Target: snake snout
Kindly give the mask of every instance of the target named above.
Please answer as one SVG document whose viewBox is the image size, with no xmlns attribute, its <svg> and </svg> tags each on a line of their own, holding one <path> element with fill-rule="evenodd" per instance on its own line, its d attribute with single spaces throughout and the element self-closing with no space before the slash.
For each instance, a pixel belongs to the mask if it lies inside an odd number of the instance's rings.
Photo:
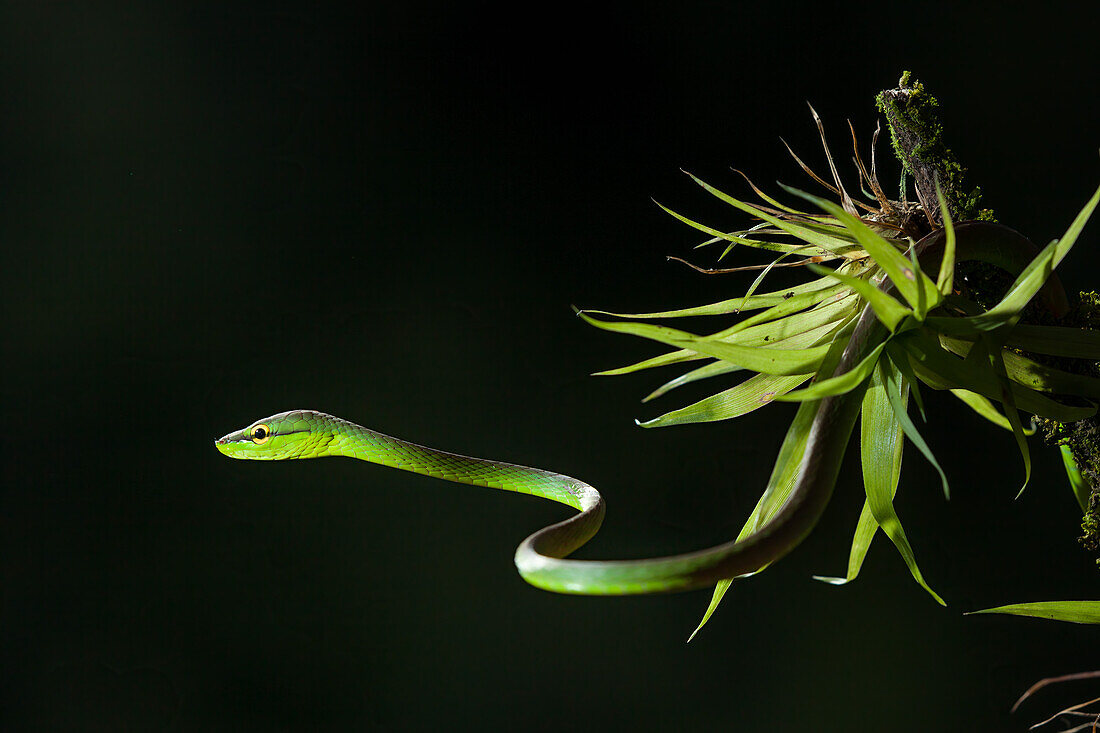
<svg viewBox="0 0 1100 733">
<path fill-rule="evenodd" d="M 234 445 L 234 433 L 231 433 L 214 440 L 214 447 L 221 453 L 225 455 L 231 455 L 230 451 L 231 451 Z"/>
</svg>

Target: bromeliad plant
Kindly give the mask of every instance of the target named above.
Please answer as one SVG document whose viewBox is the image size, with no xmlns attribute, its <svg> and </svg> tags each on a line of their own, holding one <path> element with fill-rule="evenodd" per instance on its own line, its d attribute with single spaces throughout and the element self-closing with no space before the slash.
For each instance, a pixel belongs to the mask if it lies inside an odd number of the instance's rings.
<svg viewBox="0 0 1100 733">
<path fill-rule="evenodd" d="M 685 384 L 733 372 L 752 373 L 738 384 L 639 425 L 650 428 L 737 418 L 776 400 L 802 403 L 783 443 L 768 484 L 740 536 L 752 535 L 783 507 L 807 450 L 810 428 L 823 399 L 861 390 L 860 445 L 866 500 L 856 527 L 845 576 L 817 578 L 832 584 L 848 583 L 857 576 L 875 533 L 881 528 L 900 552 L 914 579 L 942 605 L 944 601 L 926 584 L 892 503 L 900 477 L 904 437 L 939 471 L 945 496 L 949 496 L 948 480 L 908 412 L 910 396 L 924 418 L 920 386 L 949 391 L 980 415 L 1013 434 L 1023 459 L 1026 486 L 1032 469 L 1020 410 L 1062 424 L 1092 417 L 1100 400 L 1100 378 L 1049 364 L 1100 359 L 1100 332 L 1062 326 L 1021 323 L 1024 314 L 1037 307 L 1053 318 L 1064 317 L 1070 306 L 1053 271 L 1070 251 L 1100 199 L 1099 188 L 1061 237 L 1040 250 L 1011 229 L 985 220 L 953 224 L 951 210 L 966 212 L 937 187 L 914 202 L 887 199 L 874 168 L 854 155 L 863 189 L 871 203 L 854 200 L 845 190 L 826 144 L 832 184 L 817 176 L 795 156 L 805 171 L 839 198 L 839 204 L 784 185 L 785 190 L 815 207 L 809 211 L 782 203 L 747 181 L 762 203 L 738 200 L 692 175 L 694 182 L 722 201 L 760 221 L 747 229 L 727 233 L 662 207 L 666 212 L 710 237 L 703 245 L 726 244 L 719 260 L 746 246 L 779 254 L 771 264 L 705 272 L 763 269 L 745 295 L 703 306 L 656 313 L 622 314 L 589 310 L 579 314 L 597 328 L 647 338 L 673 348 L 657 357 L 599 374 L 616 375 L 679 363 L 692 367 L 645 397 L 651 400 Z M 993 306 L 982 308 L 956 276 L 956 264 L 970 259 L 992 264 L 1016 276 Z M 1028 608 L 987 609 L 1082 621 L 1097 619 L 1099 604 L 1060 602 Z M 753 313 L 723 330 L 703 335 L 643 321 Z M 787 289 L 758 293 L 763 279 L 776 267 L 802 265 L 820 277 Z M 859 361 L 838 374 L 836 365 L 854 337 L 862 341 Z M 715 610 L 733 579 L 718 584 L 700 629 Z M 848 435 L 826 449 L 844 452 Z M 1080 479 L 1074 486 L 1080 501 L 1088 489 Z"/>
</svg>

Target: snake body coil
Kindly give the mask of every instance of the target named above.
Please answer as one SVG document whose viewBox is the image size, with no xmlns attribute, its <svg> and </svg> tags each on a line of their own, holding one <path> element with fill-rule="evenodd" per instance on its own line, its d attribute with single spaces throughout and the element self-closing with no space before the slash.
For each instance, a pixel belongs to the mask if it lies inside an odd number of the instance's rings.
<svg viewBox="0 0 1100 733">
<path fill-rule="evenodd" d="M 279 413 L 216 440 L 216 447 L 227 456 L 245 459 L 273 460 L 347 456 L 451 481 L 535 495 L 574 507 L 580 513 L 528 536 L 517 549 L 514 562 L 523 578 L 537 587 L 556 592 L 595 595 L 625 595 L 688 590 L 759 570 L 788 553 L 810 533 L 828 504 L 867 384 L 845 394 L 820 400 L 808 434 L 805 452 L 787 502 L 772 519 L 750 536 L 696 552 L 657 558 L 622 561 L 580 561 L 565 558 L 595 535 L 603 520 L 606 505 L 596 489 L 584 482 L 559 473 L 445 452 L 394 438 L 328 414 L 307 410 Z M 979 259 L 1018 273 L 1036 250 L 1028 240 L 1003 226 L 984 224 L 958 224 L 958 259 Z M 863 309 L 833 375 L 849 372 L 881 337 L 882 326 L 869 306 Z M 937 265 L 943 243 L 942 229 L 916 243 L 922 266 Z M 1040 294 L 1049 310 L 1065 311 L 1065 294 L 1053 277 Z"/>
</svg>

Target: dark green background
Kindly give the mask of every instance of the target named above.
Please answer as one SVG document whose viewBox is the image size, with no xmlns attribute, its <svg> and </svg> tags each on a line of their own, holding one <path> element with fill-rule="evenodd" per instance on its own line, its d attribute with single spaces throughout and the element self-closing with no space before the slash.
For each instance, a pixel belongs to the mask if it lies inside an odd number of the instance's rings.
<svg viewBox="0 0 1100 733">
<path fill-rule="evenodd" d="M 273 411 L 319 408 L 432 446 L 557 469 L 593 482 L 610 502 L 606 527 L 581 557 L 633 557 L 697 549 L 736 534 L 762 488 L 792 409 L 778 404 L 734 423 L 645 431 L 632 424 L 706 393 L 699 389 L 651 406 L 636 402 L 668 374 L 605 379 L 585 375 L 656 353 L 658 347 L 585 327 L 568 305 L 640 311 L 711 302 L 742 291 L 751 278 L 705 278 L 663 258 L 687 253 L 700 238 L 659 211 L 648 197 L 727 227 L 743 223 L 679 173 L 680 166 L 742 194 L 733 164 L 775 191 L 774 180 L 810 187 L 777 138 L 824 168 L 806 99 L 822 114 L 848 181 L 846 117 L 869 144 L 874 94 L 912 67 L 941 98 L 951 141 L 1003 221 L 1044 244 L 1063 230 L 1098 183 L 1095 28 L 1050 9 L 988 7 L 940 12 L 897 4 L 835 10 L 686 2 L 580 6 L 404 3 L 345 11 L 324 4 L 2 3 L 0 14 L 0 195 L 3 289 L 3 484 L 0 490 L 0 722 L 6 730 L 126 730 L 421 729 L 470 723 L 483 730 L 1022 730 L 1064 702 L 1095 696 L 1095 685 L 1047 693 L 1013 717 L 1008 706 L 1037 677 L 1100 667 L 1093 628 L 960 613 L 1024 599 L 1099 598 L 1093 561 L 1075 546 L 1077 514 L 1055 451 L 1034 444 L 1035 477 L 1027 494 L 1013 502 L 1023 471 L 1011 439 L 936 394 L 925 433 L 953 482 L 954 498 L 945 504 L 933 470 L 910 449 L 897 504 L 926 576 L 951 605 L 941 609 L 912 581 L 894 549 L 879 536 L 857 584 L 838 589 L 811 581 L 811 573 L 841 574 L 861 500 L 858 464 L 849 460 L 823 524 L 799 550 L 763 575 L 735 588 L 704 634 L 685 646 L 710 592 L 632 599 L 563 598 L 526 587 L 511 565 L 514 545 L 567 511 L 542 501 L 453 485 L 344 460 L 257 465 L 224 460 L 210 442 Z M 1091 224 L 1062 271 L 1070 290 L 1098 287 L 1098 223 Z"/>
</svg>

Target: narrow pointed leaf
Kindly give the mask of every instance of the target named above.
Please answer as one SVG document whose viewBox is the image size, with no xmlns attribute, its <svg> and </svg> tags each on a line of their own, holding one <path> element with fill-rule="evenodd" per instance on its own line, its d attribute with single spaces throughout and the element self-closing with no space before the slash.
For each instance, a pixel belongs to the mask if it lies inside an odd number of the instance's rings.
<svg viewBox="0 0 1100 733">
<path fill-rule="evenodd" d="M 1042 250 L 1020 274 L 1001 301 L 992 308 L 978 315 L 962 318 L 948 318 L 940 317 L 929 319 L 928 323 L 944 333 L 953 333 L 964 334 L 974 332 L 983 333 L 1017 323 L 1023 311 L 1034 296 L 1048 280 L 1053 272 L 1058 251 L 1058 239 Z"/>
<path fill-rule="evenodd" d="M 1013 604 L 970 612 L 965 615 L 994 614 L 1006 614 L 1085 624 L 1100 624 L 1100 601 L 1048 601 Z"/>
<path fill-rule="evenodd" d="M 1004 410 L 1023 460 L 1025 471 L 1024 482 L 1015 498 L 1019 498 L 1029 483 L 1031 474 L 1031 462 L 1029 450 L 1012 391 L 1012 385 L 1008 378 L 999 342 L 988 336 L 983 336 L 980 346 L 985 350 L 987 358 L 1001 386 Z"/>
<path fill-rule="evenodd" d="M 1100 331 L 1066 327 L 1050 326 L 1038 326 L 1027 324 L 1017 324 L 1006 337 L 1006 344 L 1031 352 L 1065 357 L 1100 360 Z"/>
<path fill-rule="evenodd" d="M 1015 323 L 1026 306 L 1047 281 L 1053 271 L 1072 248 L 1084 226 L 1100 201 L 1100 187 L 1077 216 L 1061 239 L 1052 242 L 1021 272 L 1000 303 L 981 315 L 961 319 L 935 318 L 937 329 L 941 328 L 941 321 L 959 321 L 964 323 L 942 324 L 942 330 L 946 333 L 962 333 L 947 329 L 968 326 L 981 331 L 990 331 L 1003 325 Z"/>
<path fill-rule="evenodd" d="M 772 322 L 826 302 L 830 298 L 836 303 L 850 295 L 849 289 L 843 283 L 837 283 L 836 287 L 812 293 L 798 294 L 744 320 L 734 326 L 713 335 L 714 338 L 721 339 L 738 332 L 759 324 Z"/>
<path fill-rule="evenodd" d="M 802 403 L 786 434 L 767 486 L 737 537 L 740 540 L 755 532 L 772 518 L 783 506 L 790 494 L 805 448 L 811 424 L 816 414 L 819 402 Z M 700 622 L 689 638 L 689 643 L 708 622 L 735 578 L 721 580 L 717 583 L 710 602 Z M 836 349 L 825 359 L 829 369 L 834 368 L 841 349 Z"/>
<path fill-rule="evenodd" d="M 789 234 L 811 244 L 818 246 L 823 250 L 822 254 L 839 253 L 851 248 L 850 242 L 774 216 L 752 205 L 738 200 L 711 186 L 690 173 L 688 175 L 700 186 L 721 200 L 751 215 L 758 217 Z"/>
<path fill-rule="evenodd" d="M 854 367 L 843 374 L 817 382 L 807 388 L 774 397 L 778 401 L 802 401 L 816 399 L 843 394 L 851 391 L 861 384 L 871 375 L 886 344 L 884 341 L 876 347 Z"/>
<path fill-rule="evenodd" d="M 841 292 L 844 287 L 837 285 L 836 280 L 830 277 L 821 279 L 773 292 L 751 296 L 746 300 L 743 296 L 726 300 L 711 304 L 669 311 L 641 313 L 622 313 L 591 309 L 581 309 L 580 313 L 585 313 L 625 318 L 651 319 L 732 314 L 741 311 L 769 308 L 786 303 L 796 297 L 817 293 L 819 298 L 804 298 L 800 302 L 805 303 L 804 307 L 809 307 Z"/>
<path fill-rule="evenodd" d="M 820 343 L 819 336 L 829 335 L 837 326 L 850 320 L 858 302 L 856 296 L 852 296 L 820 305 L 813 309 L 764 324 L 759 324 L 722 337 L 724 342 L 748 346 L 799 348 Z M 622 367 L 596 372 L 596 376 L 610 376 L 626 374 L 641 370 L 708 358 L 690 349 L 680 349 Z"/>
<path fill-rule="evenodd" d="M 749 329 L 733 336 L 730 340 L 737 339 L 737 343 L 772 348 L 802 348 L 828 342 L 838 329 L 842 328 L 846 320 L 830 320 L 803 331 L 797 330 L 805 326 L 814 324 L 823 319 L 811 318 L 808 312 L 805 316 L 791 317 L 786 320 L 760 327 L 761 329 L 784 324 L 789 328 L 780 327 L 773 333 Z M 661 396 L 676 388 L 701 379 L 741 370 L 741 367 L 720 360 L 700 367 L 667 382 L 642 400 L 646 402 Z M 830 318 L 835 318 L 835 314 L 825 314 Z M 802 318 L 801 322 L 793 322 L 797 318 Z"/>
<path fill-rule="evenodd" d="M 816 343 L 821 336 L 834 330 L 838 325 L 851 319 L 858 301 L 854 298 L 827 304 L 812 310 L 802 312 L 763 324 L 748 327 L 733 333 L 723 332 L 715 335 L 714 340 L 719 340 L 725 343 L 752 346 L 783 348 L 797 348 Z"/>
<path fill-rule="evenodd" d="M 781 255 L 766 266 L 753 281 L 747 290 L 744 297 L 746 302 L 755 292 L 761 284 L 763 280 L 772 270 L 779 263 L 790 254 L 796 254 L 808 248 L 810 245 L 804 245 Z M 738 307 L 738 311 L 743 310 L 743 305 Z"/>
<path fill-rule="evenodd" d="M 747 239 L 733 234 L 723 232 L 692 220 L 666 207 L 659 202 L 654 201 L 661 209 L 675 218 L 693 228 L 710 235 L 715 238 L 703 244 L 709 244 L 715 241 L 729 241 L 731 245 L 742 244 L 756 248 L 782 252 L 790 251 L 796 246 L 790 244 Z"/>
<path fill-rule="evenodd" d="M 887 293 L 865 280 L 840 273 L 818 265 L 811 264 L 807 267 L 816 273 L 829 275 L 853 290 L 871 306 L 879 320 L 893 333 L 904 319 L 913 315 L 913 311 L 903 305 Z"/>
<path fill-rule="evenodd" d="M 733 387 L 703 399 L 689 406 L 666 413 L 654 419 L 638 423 L 641 427 L 650 428 L 692 423 L 719 421 L 738 417 L 765 406 L 778 397 L 811 378 L 811 374 L 784 376 L 758 374 Z"/>
<path fill-rule="evenodd" d="M 880 362 L 880 373 L 885 386 L 885 393 L 896 416 L 906 435 L 932 465 L 940 475 L 945 498 L 950 499 L 950 490 L 946 475 L 921 435 L 907 414 L 905 403 L 901 400 L 901 377 L 900 372 L 890 361 L 892 368 L 888 368 L 885 362 Z"/>
<path fill-rule="evenodd" d="M 990 371 L 965 362 L 944 350 L 935 337 L 921 331 L 911 331 L 894 338 L 894 342 L 904 347 L 911 357 L 911 364 L 921 380 L 937 389 L 949 389 L 962 388 L 996 400 L 1001 400 L 1001 385 Z M 1012 393 L 1019 409 L 1063 422 L 1072 422 L 1090 417 L 1096 413 L 1096 407 L 1082 407 L 1063 404 L 1021 385 L 1011 384 Z"/>
<path fill-rule="evenodd" d="M 928 295 L 928 291 L 932 288 L 920 287 L 916 287 L 917 301 L 913 306 L 915 317 L 918 322 L 923 322 L 929 309 L 939 304 L 942 300 L 942 296 L 936 288 L 935 291 L 936 299 L 930 302 Z M 927 280 L 922 271 L 918 259 L 917 252 L 915 247 L 910 247 L 909 254 L 910 261 L 913 272 L 917 274 L 918 279 L 922 284 Z"/>
<path fill-rule="evenodd" d="M 670 365 L 683 362 L 704 359 L 705 357 L 689 349 L 679 349 L 629 365 L 617 368 L 595 372 L 592 376 L 614 376 L 626 374 L 646 369 Z"/>
<path fill-rule="evenodd" d="M 904 430 L 898 416 L 899 412 L 905 414 L 905 388 L 895 395 L 888 393 L 902 384 L 902 376 L 893 365 L 884 362 L 874 375 L 863 399 L 861 426 L 861 459 L 867 502 L 874 519 L 892 541 L 908 567 L 915 581 L 929 593 L 940 605 L 946 605 L 940 596 L 928 586 L 917 564 L 914 553 L 893 505 L 900 474 L 904 440 Z"/>
<path fill-rule="evenodd" d="M 854 580 L 859 573 L 873 539 L 879 528 L 878 524 L 871 511 L 869 502 L 865 500 L 855 530 L 850 551 L 846 575 L 842 577 L 817 575 L 813 576 L 813 579 L 832 585 L 844 585 Z"/>
<path fill-rule="evenodd" d="M 724 579 L 717 583 L 713 592 L 711 600 L 703 616 L 697 626 L 689 636 L 687 643 L 691 642 L 707 623 L 723 599 L 730 586 L 732 585 L 733 579 Z"/>
<path fill-rule="evenodd" d="M 738 536 L 738 541 L 755 532 L 772 518 L 782 507 L 790 496 L 805 450 L 811 426 L 821 402 L 809 401 L 801 403 L 783 441 L 766 488 Z M 834 371 L 844 351 L 846 340 L 837 338 L 830 345 L 817 374 L 819 378 L 825 377 Z M 733 579 L 726 579 L 718 582 L 707 610 L 689 641 L 704 627 L 725 595 Z"/>
<path fill-rule="evenodd" d="M 1083 513 L 1087 510 L 1091 494 L 1091 488 L 1080 470 L 1073 455 L 1072 451 L 1068 445 L 1064 444 L 1059 446 L 1065 469 L 1070 482 L 1071 488 Z"/>
<path fill-rule="evenodd" d="M 979 415 L 995 425 L 1010 432 L 1012 431 L 1012 427 L 1007 418 L 997 410 L 991 401 L 979 394 L 963 389 L 951 389 L 950 392 L 971 408 Z"/>
<path fill-rule="evenodd" d="M 700 367 L 696 368 L 665 383 L 645 397 L 641 401 L 645 403 L 662 396 L 672 390 L 692 382 L 743 370 L 739 366 L 720 361 L 715 361 Z"/>
<path fill-rule="evenodd" d="M 672 345 L 684 345 L 704 354 L 765 374 L 786 375 L 795 375 L 809 373 L 817 370 L 828 348 L 824 345 L 793 350 L 787 349 L 758 348 L 733 345 L 697 338 L 687 342 Z"/>
<path fill-rule="evenodd" d="M 888 342 L 886 348 L 893 364 L 900 372 L 905 384 L 907 384 L 911 395 L 923 422 L 927 422 L 924 406 L 918 382 L 909 359 L 908 353 L 896 344 Z"/>
<path fill-rule="evenodd" d="M 793 188 L 784 187 L 788 192 L 811 201 L 835 217 L 855 235 L 859 243 L 885 272 L 900 293 L 914 309 L 923 301 L 927 308 L 936 307 L 942 298 L 935 285 L 892 244 L 877 234 L 858 218 L 846 212 L 839 206 L 832 202 Z"/>
<path fill-rule="evenodd" d="M 1064 250 L 1058 261 L 1066 254 L 1073 245 L 1097 206 L 1100 202 L 1100 188 L 1099 186 L 1092 196 L 1075 218 L 1061 239 L 1061 246 Z"/>
<path fill-rule="evenodd" d="M 639 336 L 680 348 L 689 348 L 699 353 L 718 358 L 754 371 L 770 374 L 803 374 L 816 371 L 829 347 L 823 346 L 791 350 L 749 347 L 731 344 L 661 326 L 628 322 L 607 322 L 592 318 L 583 313 L 579 316 L 595 327 L 605 330 Z"/>
<path fill-rule="evenodd" d="M 786 435 L 764 493 L 746 528 L 756 531 L 785 503 L 793 487 L 793 483 L 804 455 L 810 427 L 817 413 L 820 401 L 802 402 Z M 838 335 L 831 343 L 815 376 L 816 380 L 823 380 L 833 373 L 839 364 L 848 343 L 847 338 Z"/>
<path fill-rule="evenodd" d="M 804 216 L 809 216 L 806 212 L 799 211 L 784 204 L 771 197 L 757 187 L 745 173 L 737 169 L 731 169 L 741 175 L 752 189 L 756 195 L 766 202 L 777 208 L 792 214 Z"/>
<path fill-rule="evenodd" d="M 945 297 L 951 294 L 953 290 L 953 285 L 956 251 L 956 238 L 948 206 L 941 189 L 937 182 L 936 191 L 945 234 L 945 241 L 940 270 L 936 285 L 940 293 Z"/>
<path fill-rule="evenodd" d="M 1064 371 L 1040 363 L 1012 351 L 1001 350 L 1001 356 L 1007 377 L 1016 383 L 1038 391 L 1092 398 L 1100 398 L 1100 379 Z M 966 357 L 974 346 L 971 341 L 941 336 L 940 341 L 945 348 L 953 353 Z M 987 334 L 980 338 L 989 338 Z"/>
</svg>

